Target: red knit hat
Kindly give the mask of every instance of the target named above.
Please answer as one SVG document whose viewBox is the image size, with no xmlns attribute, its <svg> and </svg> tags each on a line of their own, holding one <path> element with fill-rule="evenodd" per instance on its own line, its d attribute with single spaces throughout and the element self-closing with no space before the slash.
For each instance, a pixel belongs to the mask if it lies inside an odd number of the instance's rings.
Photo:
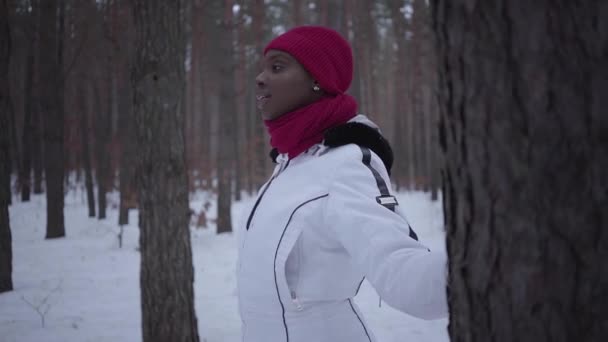
<svg viewBox="0 0 608 342">
<path fill-rule="evenodd" d="M 321 26 L 301 26 L 290 30 L 272 40 L 264 49 L 264 54 L 271 49 L 280 50 L 288 53 L 296 59 L 312 76 L 323 90 L 331 94 L 342 94 L 350 87 L 353 75 L 353 60 L 351 46 L 337 31 Z"/>
</svg>

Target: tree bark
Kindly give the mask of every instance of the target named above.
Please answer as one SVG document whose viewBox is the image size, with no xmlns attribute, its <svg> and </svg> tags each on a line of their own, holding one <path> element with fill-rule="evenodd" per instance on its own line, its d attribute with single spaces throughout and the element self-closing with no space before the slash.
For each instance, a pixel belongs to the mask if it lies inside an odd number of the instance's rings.
<svg viewBox="0 0 608 342">
<path fill-rule="evenodd" d="M 608 341 L 608 273 L 604 262 L 608 259 L 608 177 L 608 118 L 606 114 L 608 81 L 608 6 L 605 1 L 488 1 L 432 0 L 433 26 L 439 49 L 441 121 L 441 140 L 446 159 L 444 196 L 449 262 L 450 341 Z"/>
<path fill-rule="evenodd" d="M 135 207 L 136 201 L 135 190 L 133 186 L 133 178 L 134 168 L 133 161 L 135 158 L 135 153 L 134 142 L 132 138 L 133 134 L 133 123 L 132 108 L 127 102 L 132 102 L 130 90 L 124 90 L 123 95 L 128 101 L 120 101 L 120 119 L 119 132 L 122 145 L 120 160 L 120 171 L 119 175 L 120 187 L 120 205 L 118 223 L 120 225 L 125 225 L 129 224 L 129 209 Z"/>
<path fill-rule="evenodd" d="M 59 29 L 57 13 L 61 2 L 57 0 L 49 0 L 40 2 L 41 10 L 41 33 L 40 50 L 45 62 L 41 64 L 41 79 L 44 83 L 41 87 L 40 101 L 43 114 L 44 138 L 44 146 L 45 156 L 44 160 L 47 208 L 47 217 L 46 238 L 56 238 L 65 236 L 64 217 L 63 211 L 64 207 L 64 144 L 63 137 L 64 114 L 62 110 L 63 95 L 62 86 L 62 59 Z"/>
<path fill-rule="evenodd" d="M 258 188 L 264 183 L 268 176 L 271 162 L 268 156 L 269 146 L 267 133 L 257 109 L 253 109 L 252 114 L 254 118 L 251 122 L 253 126 L 254 139 L 253 144 L 254 152 L 254 167 L 254 187 Z M 268 33 L 265 24 L 268 19 L 266 11 L 264 9 L 264 0 L 253 0 L 252 29 L 254 35 L 255 47 L 255 51 L 259 53 L 258 57 L 260 61 Z M 255 91 L 252 95 L 252 109 L 255 108 L 255 101 Z M 252 79 L 258 74 L 254 73 Z"/>
<path fill-rule="evenodd" d="M 409 181 L 406 177 L 409 163 L 407 138 L 404 125 L 405 117 L 409 115 L 407 107 L 407 61 L 407 47 L 406 34 L 408 30 L 408 24 L 405 17 L 401 11 L 404 4 L 404 0 L 389 0 L 388 2 L 397 48 L 395 52 L 396 62 L 396 66 L 394 92 L 394 120 L 393 124 L 394 130 L 394 144 L 393 149 L 396 156 L 394 165 L 391 177 L 396 184 L 397 190 L 405 186 L 409 185 Z"/>
<path fill-rule="evenodd" d="M 95 107 L 94 105 L 95 139 L 95 154 L 96 168 L 95 172 L 97 187 L 97 191 L 98 219 L 106 219 L 106 213 L 107 201 L 106 196 L 108 187 L 109 169 L 109 152 L 107 148 L 107 143 L 109 139 L 110 111 L 110 104 L 102 105 L 101 98 L 100 88 L 97 80 L 93 80 L 93 92 Z M 108 99 L 111 99 L 111 95 L 106 94 Z"/>
<path fill-rule="evenodd" d="M 84 83 L 82 86 L 83 92 L 79 98 L 79 111 L 81 116 L 80 121 L 80 127 L 82 150 L 82 156 L 85 179 L 85 185 L 87 197 L 88 211 L 88 217 L 95 217 L 96 215 L 95 199 L 93 179 L 91 162 L 89 124 L 89 100 L 87 88 Z"/>
<path fill-rule="evenodd" d="M 33 93 L 34 95 L 32 107 L 31 130 L 31 153 L 33 172 L 33 194 L 42 194 L 43 168 L 42 138 L 43 132 L 43 128 L 41 115 L 40 94 L 41 89 L 40 66 L 41 55 L 40 40 L 40 26 L 42 18 L 40 4 L 40 0 L 32 0 L 32 6 L 36 15 L 32 18 L 35 22 L 36 28 L 35 37 L 36 43 L 34 47 L 35 51 L 34 58 L 34 68 Z"/>
<path fill-rule="evenodd" d="M 20 177 L 21 197 L 21 201 L 26 202 L 30 200 L 31 187 L 32 155 L 32 141 L 33 111 L 34 103 L 33 92 L 34 70 L 37 30 L 36 11 L 35 3 L 31 4 L 32 9 L 29 15 L 29 22 L 33 28 L 30 32 L 29 42 L 25 66 L 25 79 L 24 112 L 24 118 L 22 138 L 22 164 Z"/>
<path fill-rule="evenodd" d="M 219 119 L 220 133 L 220 142 L 219 146 L 217 167 L 218 181 L 218 202 L 217 225 L 217 233 L 232 232 L 231 212 L 232 192 L 232 176 L 234 145 L 234 134 L 235 126 L 233 120 L 236 109 L 234 79 L 235 65 L 234 61 L 233 44 L 232 0 L 224 0 L 224 12 L 221 29 L 221 36 L 219 39 L 219 47 L 222 58 L 222 62 L 220 66 L 221 79 L 220 84 L 220 115 Z"/>
<path fill-rule="evenodd" d="M 188 187 L 185 163 L 184 128 L 184 110 L 181 106 L 185 88 L 184 79 L 185 42 L 183 32 L 182 1 L 148 0 L 131 0 L 136 34 L 134 61 L 131 68 L 137 145 L 136 172 L 138 191 L 141 260 L 140 286 L 141 292 L 143 341 L 198 341 L 197 321 L 194 309 L 193 270 L 189 225 Z"/>
<path fill-rule="evenodd" d="M 0 134 L 0 293 L 13 290 L 12 275 L 12 241 L 9 214 L 9 200 L 11 196 L 10 187 L 10 170 L 7 166 L 9 157 L 9 140 L 6 134 Z M 9 80 L 9 71 L 8 69 L 11 52 L 11 43 L 10 30 L 8 16 L 8 7 L 7 0 L 0 0 L 0 91 L 0 126 L 7 127 L 9 123 L 9 107 L 8 102 Z"/>
<path fill-rule="evenodd" d="M 34 68 L 34 80 L 33 84 L 34 90 L 34 103 L 32 104 L 31 133 L 31 153 L 33 172 L 33 194 L 42 194 L 43 190 L 42 184 L 43 182 L 43 176 L 44 160 L 42 150 L 42 145 L 43 127 L 41 113 L 41 80 L 40 76 L 41 66 L 40 31 L 41 9 L 40 11 L 39 1 L 34 1 L 37 9 L 36 23 L 38 32 L 36 38 Z"/>
</svg>

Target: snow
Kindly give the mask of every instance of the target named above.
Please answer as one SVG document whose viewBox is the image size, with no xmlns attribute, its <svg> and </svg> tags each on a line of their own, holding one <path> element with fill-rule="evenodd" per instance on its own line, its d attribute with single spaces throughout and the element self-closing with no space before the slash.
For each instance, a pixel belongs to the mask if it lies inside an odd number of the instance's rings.
<svg viewBox="0 0 608 342">
<path fill-rule="evenodd" d="M 15 198 L 10 213 L 13 242 L 13 279 L 15 290 L 0 295 L 0 340 L 5 342 L 52 341 L 141 341 L 141 316 L 140 309 L 137 211 L 130 212 L 130 225 L 124 227 L 123 247 L 118 246 L 117 194 L 109 194 L 108 219 L 102 220 L 87 217 L 86 199 L 83 190 L 67 193 L 65 209 L 66 238 L 45 241 L 45 196 L 33 196 L 31 202 L 21 203 Z M 235 237 L 231 234 L 216 235 L 213 227 L 203 229 L 192 228 L 192 243 L 195 272 L 195 302 L 201 342 L 240 342 L 240 321 L 237 308 L 234 271 L 236 260 Z M 447 319 L 432 321 L 420 320 L 394 310 L 384 303 L 379 307 L 377 294 L 366 281 L 355 299 L 379 342 L 415 341 L 420 342 L 448 342 Z M 443 218 L 440 202 L 431 202 L 428 194 L 415 192 L 398 194 L 399 203 L 405 207 L 410 223 L 424 243 L 432 249 L 444 249 Z M 197 193 L 191 197 L 190 207 L 197 213 L 208 200 L 212 204 L 209 213 L 215 212 L 214 201 L 207 193 Z M 242 216 L 242 210 L 250 206 L 253 199 L 247 198 L 233 205 L 233 222 Z"/>
</svg>

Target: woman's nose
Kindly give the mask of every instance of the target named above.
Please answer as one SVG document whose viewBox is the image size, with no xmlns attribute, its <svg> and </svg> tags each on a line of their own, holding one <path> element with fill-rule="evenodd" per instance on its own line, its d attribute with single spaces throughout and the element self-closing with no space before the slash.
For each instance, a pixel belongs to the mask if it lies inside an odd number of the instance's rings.
<svg viewBox="0 0 608 342">
<path fill-rule="evenodd" d="M 260 72 L 256 77 L 255 79 L 257 87 L 260 88 L 264 87 L 265 84 L 264 79 L 264 72 Z"/>
</svg>

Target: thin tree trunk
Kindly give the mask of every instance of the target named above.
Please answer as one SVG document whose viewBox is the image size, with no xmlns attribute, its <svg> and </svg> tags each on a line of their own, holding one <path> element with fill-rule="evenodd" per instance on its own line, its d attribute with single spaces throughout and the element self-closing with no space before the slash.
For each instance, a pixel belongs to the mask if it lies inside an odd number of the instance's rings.
<svg viewBox="0 0 608 342">
<path fill-rule="evenodd" d="M 444 198 L 449 259 L 450 341 L 535 341 L 608 341 L 608 274 L 605 263 L 608 258 L 608 177 L 608 122 L 606 114 L 608 81 L 607 28 L 608 7 L 605 1 L 488 1 L 432 0 L 433 26 L 439 49 L 442 144 L 446 158 Z"/>
<path fill-rule="evenodd" d="M 185 157 L 184 134 L 184 110 L 181 106 L 185 90 L 184 69 L 185 44 L 181 1 L 149 0 L 131 0 L 136 34 L 134 59 L 131 69 L 137 145 L 136 170 L 138 190 L 141 262 L 140 284 L 141 292 L 143 341 L 173 341 L 177 342 L 198 341 L 197 321 L 194 309 L 193 270 L 189 225 L 188 189 Z"/>
<path fill-rule="evenodd" d="M 8 166 L 10 143 L 6 134 L 0 134 L 0 244 L 0 293 L 13 290 L 12 275 L 12 241 L 9 216 L 9 200 L 11 196 L 10 189 L 10 170 Z M 8 103 L 9 79 L 9 61 L 11 53 L 11 40 L 8 16 L 8 7 L 7 0 L 0 0 L 0 110 L 0 126 L 5 127 L 9 124 L 9 107 Z"/>
<path fill-rule="evenodd" d="M 42 53 L 40 39 L 42 33 L 40 32 L 41 16 L 41 12 L 40 0 L 32 0 L 32 6 L 36 15 L 32 17 L 35 24 L 35 41 L 34 50 L 35 48 L 33 71 L 34 75 L 33 84 L 33 95 L 31 107 L 32 111 L 31 124 L 31 153 L 33 172 L 33 190 L 34 194 L 42 194 L 43 170 L 43 159 L 42 146 L 43 128 L 41 112 L 41 62 L 40 64 Z"/>
<path fill-rule="evenodd" d="M 407 95 L 407 86 L 406 82 L 407 76 L 406 71 L 407 55 L 406 51 L 407 45 L 406 37 L 407 27 L 407 23 L 405 17 L 401 11 L 403 4 L 403 0 L 390 0 L 388 3 L 390 11 L 397 48 L 395 52 L 396 62 L 394 93 L 394 106 L 392 109 L 394 112 L 394 119 L 393 126 L 395 131 L 393 148 L 396 156 L 395 161 L 393 168 L 392 177 L 396 184 L 397 190 L 407 184 L 405 175 L 408 166 L 407 153 L 406 135 L 403 129 L 404 127 L 405 116 L 408 115 L 406 103 Z"/>
<path fill-rule="evenodd" d="M 96 217 L 95 199 L 93 179 L 91 162 L 89 124 L 88 118 L 90 113 L 88 104 L 90 97 L 87 97 L 88 91 L 86 91 L 87 87 L 83 85 L 82 87 L 84 94 L 79 95 L 79 111 L 81 116 L 80 121 L 80 127 L 82 150 L 82 157 L 85 176 L 85 186 L 87 195 L 88 213 L 89 217 Z"/>
<path fill-rule="evenodd" d="M 292 22 L 293 26 L 298 26 L 302 25 L 302 1 L 300 0 L 292 0 L 291 5 L 292 3 Z"/>
<path fill-rule="evenodd" d="M 109 109 L 103 110 L 107 107 L 110 107 L 110 105 L 103 106 L 101 102 L 101 95 L 99 87 L 96 80 L 93 80 L 94 109 L 95 125 L 95 150 L 96 170 L 95 174 L 97 183 L 97 189 L 98 219 L 105 219 L 106 215 L 107 199 L 106 200 L 108 174 L 109 168 L 109 158 L 107 149 L 109 116 Z"/>
<path fill-rule="evenodd" d="M 8 107 L 8 132 L 10 141 L 8 147 L 9 145 L 9 158 L 7 164 L 8 169 L 9 167 L 9 175 L 16 174 L 18 177 L 21 173 L 21 162 L 20 160 L 21 154 L 19 150 L 18 135 L 18 130 L 16 116 L 16 111 L 14 106 L 13 99 L 9 88 L 7 99 Z M 10 176 L 9 179 L 9 190 L 12 194 L 12 181 Z M 9 198 L 9 205 L 12 204 L 12 195 Z M 9 68 L 10 66 L 10 56 L 9 58 Z"/>
<path fill-rule="evenodd" d="M 46 188 L 47 212 L 47 221 L 46 238 L 55 238 L 65 236 L 64 217 L 63 211 L 64 207 L 64 136 L 63 132 L 64 116 L 61 105 L 63 101 L 62 80 L 61 26 L 63 9 L 59 10 L 59 18 L 57 16 L 59 7 L 63 8 L 62 2 L 57 0 L 46 0 L 41 2 L 41 33 L 40 50 L 45 62 L 41 64 L 41 80 L 44 80 L 44 84 L 41 88 L 41 104 L 44 120 L 44 140 L 45 156 L 44 160 Z"/>
<path fill-rule="evenodd" d="M 209 113 L 204 110 L 206 108 L 205 99 L 207 95 L 203 90 L 204 78 L 205 76 L 202 71 L 203 56 L 207 42 L 208 33 L 205 30 L 205 18 L 208 4 L 204 1 L 198 0 L 193 2 L 192 11 L 192 19 L 191 23 L 193 28 L 192 49 L 192 55 L 193 61 L 191 73 L 192 75 L 192 113 L 194 117 L 195 127 L 195 138 L 193 142 L 194 150 L 195 169 L 197 172 L 197 179 L 201 182 L 211 180 L 209 168 L 209 152 L 208 148 L 209 134 Z"/>
<path fill-rule="evenodd" d="M 236 96 L 235 110 L 233 114 L 235 137 L 233 145 L 234 149 L 234 201 L 240 201 L 242 192 L 245 187 L 247 174 L 246 167 L 246 162 L 244 152 L 246 148 L 247 136 L 247 126 L 246 128 L 247 119 L 245 116 L 248 85 L 246 67 L 247 60 L 245 51 L 246 47 L 246 42 L 244 30 L 244 25 L 245 19 L 244 12 L 240 11 L 235 23 L 235 44 L 238 50 L 234 52 L 234 58 L 238 61 L 235 66 L 234 79 L 235 92 Z"/>
<path fill-rule="evenodd" d="M 31 175 L 32 137 L 32 112 L 34 103 L 33 94 L 34 63 L 35 59 L 34 52 L 36 48 L 36 33 L 35 8 L 32 4 L 32 11 L 30 14 L 31 19 L 30 22 L 34 28 L 31 30 L 32 34 L 29 45 L 25 66 L 26 70 L 25 75 L 24 117 L 24 127 L 22 135 L 22 164 L 20 177 L 21 197 L 21 201 L 26 202 L 30 200 L 31 184 Z"/>
<path fill-rule="evenodd" d="M 218 176 L 218 168 L 217 164 L 219 151 L 221 140 L 219 124 L 220 116 L 220 87 L 221 81 L 219 67 L 223 62 L 220 50 L 216 45 L 212 45 L 213 42 L 222 40 L 217 38 L 222 34 L 219 23 L 223 17 L 222 9 L 223 7 L 223 1 L 217 0 L 215 1 L 210 1 L 207 6 L 204 37 L 205 37 L 203 50 L 205 59 L 202 78 L 203 86 L 203 94 L 205 94 L 203 101 L 204 110 L 208 118 L 207 133 L 208 155 L 208 174 L 209 178 L 207 183 L 211 189 Z"/>
<path fill-rule="evenodd" d="M 234 150 L 233 146 L 234 142 L 234 131 L 235 127 L 233 120 L 236 107 L 234 89 L 234 73 L 235 67 L 234 58 L 233 45 L 232 0 L 224 0 L 224 11 L 223 20 L 221 26 L 221 36 L 219 40 L 219 47 L 223 62 L 220 67 L 221 76 L 220 93 L 220 120 L 219 124 L 221 141 L 219 145 L 217 168 L 218 178 L 218 203 L 217 226 L 217 233 L 232 232 L 231 212 L 232 192 L 232 187 L 231 187 Z"/>
<path fill-rule="evenodd" d="M 267 135 L 262 120 L 260 120 L 258 113 L 254 112 L 255 119 L 252 122 L 254 126 L 254 131 L 255 135 L 254 142 L 254 148 L 255 154 L 254 159 L 255 179 L 255 186 L 256 188 L 260 187 L 268 176 L 268 165 L 270 165 L 267 148 Z M 261 54 L 263 50 L 265 42 L 266 31 L 264 27 L 267 18 L 264 9 L 264 0 L 254 0 L 254 6 L 252 20 L 252 24 L 255 40 L 255 50 Z"/>
<path fill-rule="evenodd" d="M 120 122 L 119 129 L 120 139 L 122 143 L 122 151 L 120 159 L 120 171 L 119 175 L 120 187 L 120 205 L 118 223 L 120 225 L 126 225 L 130 222 L 128 214 L 130 209 L 134 206 L 135 198 L 133 186 L 133 161 L 135 158 L 135 151 L 132 137 L 133 133 L 132 113 L 132 108 L 124 101 L 120 101 Z M 130 102 L 132 101 L 130 91 L 126 90 L 124 96 L 126 96 Z"/>
</svg>

